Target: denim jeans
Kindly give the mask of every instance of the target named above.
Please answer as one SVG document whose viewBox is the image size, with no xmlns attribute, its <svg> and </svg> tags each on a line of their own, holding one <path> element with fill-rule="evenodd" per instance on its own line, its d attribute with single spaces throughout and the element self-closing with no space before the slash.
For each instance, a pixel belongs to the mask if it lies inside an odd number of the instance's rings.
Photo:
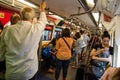
<svg viewBox="0 0 120 80">
<path fill-rule="evenodd" d="M 68 69 L 70 61 L 71 60 L 59 60 L 57 59 L 56 69 L 55 74 L 55 79 L 58 80 L 59 78 L 60 73 L 61 69 L 62 67 L 63 69 L 63 80 L 65 80 L 67 76 Z"/>
</svg>

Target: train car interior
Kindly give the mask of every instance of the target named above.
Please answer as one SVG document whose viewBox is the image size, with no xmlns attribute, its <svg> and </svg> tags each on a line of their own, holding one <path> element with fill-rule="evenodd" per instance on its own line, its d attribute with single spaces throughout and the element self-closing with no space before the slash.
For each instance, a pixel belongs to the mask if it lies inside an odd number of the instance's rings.
<svg viewBox="0 0 120 80">
<path fill-rule="evenodd" d="M 97 34 L 95 33 L 102 35 L 104 31 L 108 31 L 111 37 L 110 40 L 110 44 L 113 48 L 114 46 L 114 53 L 111 66 L 116 68 L 120 68 L 120 59 L 119 61 L 120 55 L 120 36 L 119 38 L 120 30 L 120 26 L 119 28 L 120 22 L 120 0 L 0 0 L 0 22 L 5 26 L 3 27 L 10 25 L 10 18 L 12 14 L 17 13 L 19 14 L 21 8 L 25 7 L 26 6 L 32 7 L 35 11 L 36 18 L 39 18 L 40 10 L 39 11 L 40 3 L 43 1 L 47 2 L 46 3 L 46 14 L 48 22 L 43 33 L 41 33 L 42 35 L 42 37 L 39 43 L 38 53 L 39 63 L 39 71 L 42 76 L 41 76 L 39 80 L 55 80 L 54 76 L 55 72 L 55 70 L 51 73 L 47 72 L 46 68 L 47 64 L 46 66 L 47 63 L 42 56 L 43 49 L 45 49 L 46 52 L 49 49 L 46 49 L 51 41 L 55 38 L 55 39 L 59 39 L 62 35 L 62 32 L 64 28 L 69 28 L 71 32 L 71 36 L 72 38 L 74 37 L 74 33 L 79 31 L 81 30 L 85 31 L 87 35 L 91 38 L 92 34 Z M 78 69 L 74 69 L 70 66 L 69 65 L 68 78 L 67 80 L 77 80 L 76 77 L 75 79 L 77 70 Z M 88 50 L 87 52 L 87 56 L 85 56 L 85 61 L 84 59 L 83 63 L 86 63 L 88 59 L 90 51 Z M 62 72 L 60 75 L 60 80 L 62 80 Z M 4 80 L 6 79 L 2 79 L 1 76 L 0 76 L 0 80 Z M 84 78 L 83 80 L 90 80 L 85 78 Z M 0 75 L 2 75 L 3 78 L 3 76 L 1 73 Z"/>
</svg>

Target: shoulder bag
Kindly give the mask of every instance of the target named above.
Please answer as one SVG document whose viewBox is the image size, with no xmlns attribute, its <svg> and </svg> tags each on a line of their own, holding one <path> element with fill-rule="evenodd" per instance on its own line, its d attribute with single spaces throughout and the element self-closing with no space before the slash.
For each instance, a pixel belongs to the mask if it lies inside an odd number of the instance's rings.
<svg viewBox="0 0 120 80">
<path fill-rule="evenodd" d="M 65 39 L 63 38 L 62 38 L 65 42 L 70 50 L 71 50 L 70 46 L 69 45 Z"/>
</svg>

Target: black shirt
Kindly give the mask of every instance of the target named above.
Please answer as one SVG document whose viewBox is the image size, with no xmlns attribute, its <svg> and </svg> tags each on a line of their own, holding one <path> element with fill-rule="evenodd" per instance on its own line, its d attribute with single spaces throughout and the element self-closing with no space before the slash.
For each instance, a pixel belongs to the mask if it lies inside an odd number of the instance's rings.
<svg viewBox="0 0 120 80">
<path fill-rule="evenodd" d="M 95 44 L 94 49 L 98 50 L 104 48 L 102 45 L 103 44 L 98 44 L 100 45 L 96 45 Z M 112 55 L 113 55 L 113 47 L 110 46 L 109 49 L 109 54 Z"/>
</svg>

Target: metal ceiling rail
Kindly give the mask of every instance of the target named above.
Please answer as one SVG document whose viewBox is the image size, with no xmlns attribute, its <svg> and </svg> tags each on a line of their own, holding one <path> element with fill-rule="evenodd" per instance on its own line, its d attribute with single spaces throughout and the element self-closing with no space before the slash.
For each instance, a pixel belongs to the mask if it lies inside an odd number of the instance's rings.
<svg viewBox="0 0 120 80">
<path fill-rule="evenodd" d="M 86 11 L 89 11 L 89 12 L 86 12 L 89 16 L 95 25 L 96 26 L 98 26 L 96 22 L 94 17 L 93 16 L 91 12 L 96 6 L 96 2 L 94 7 L 90 12 L 89 10 L 89 8 L 85 0 L 78 0 L 81 5 L 84 9 Z"/>
<path fill-rule="evenodd" d="M 91 12 L 92 11 L 95 9 L 96 5 L 96 2 L 93 8 L 91 9 L 90 10 L 85 0 L 78 0 L 78 1 L 84 9 L 85 11 L 85 12 L 77 14 L 74 14 L 70 15 L 70 17 L 75 16 L 79 16 L 87 13 L 95 25 L 96 26 L 98 26 L 96 22 L 94 17 L 93 16 Z"/>
</svg>

